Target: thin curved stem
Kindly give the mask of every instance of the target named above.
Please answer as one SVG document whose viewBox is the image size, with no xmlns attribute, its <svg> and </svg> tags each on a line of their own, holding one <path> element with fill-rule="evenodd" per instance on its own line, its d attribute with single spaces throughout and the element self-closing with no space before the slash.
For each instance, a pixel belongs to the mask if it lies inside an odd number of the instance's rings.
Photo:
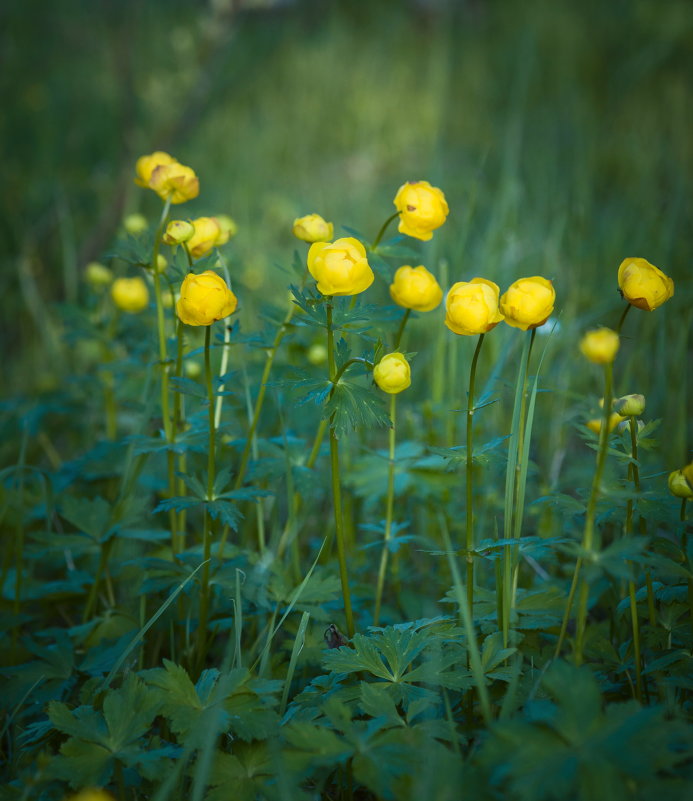
<svg viewBox="0 0 693 801">
<path fill-rule="evenodd" d="M 385 220 L 383 224 L 371 246 L 371 250 L 375 250 L 382 239 L 387 229 L 391 222 L 399 216 L 401 212 L 397 211 Z"/>
<path fill-rule="evenodd" d="M 411 309 L 407 309 L 401 320 L 396 336 L 394 343 L 393 349 L 395 352 L 398 351 L 404 331 L 406 325 L 410 317 L 411 313 Z"/>
<path fill-rule="evenodd" d="M 631 304 L 627 303 L 625 308 L 619 320 L 616 330 L 616 332 L 620 335 L 626 318 L 631 308 Z"/>
<path fill-rule="evenodd" d="M 157 265 L 163 231 L 168 217 L 171 202 L 170 197 L 165 202 L 160 222 L 155 235 L 152 258 L 151 267 L 153 273 L 156 305 L 159 358 L 161 370 L 161 405 L 164 431 L 167 442 L 170 442 L 171 428 L 171 422 L 169 414 L 168 369 L 167 347 L 164 311 L 161 288 L 161 278 Z"/>
<path fill-rule="evenodd" d="M 642 668 L 639 623 L 635 583 L 632 579 L 628 581 L 629 600 L 633 640 L 635 672 L 636 676 L 636 698 L 641 704 L 643 699 Z M 631 456 L 633 460 L 628 469 L 629 477 L 633 482 L 635 490 L 639 493 L 639 470 L 637 465 L 638 455 L 637 430 L 637 420 L 631 416 L 629 423 L 631 439 Z M 633 509 L 633 500 L 629 499 L 627 503 L 625 531 L 626 536 L 632 533 Z"/>
<path fill-rule="evenodd" d="M 480 334 L 471 363 L 468 394 L 468 403 L 466 427 L 466 530 L 467 594 L 470 612 L 473 616 L 474 586 L 474 560 L 472 553 L 474 545 L 473 526 L 473 430 L 474 396 L 476 372 L 477 363 L 485 335 Z"/>
<path fill-rule="evenodd" d="M 391 427 L 389 431 L 389 444 L 388 477 L 386 504 L 386 514 L 384 540 L 381 556 L 377 581 L 375 608 L 373 620 L 373 625 L 378 626 L 382 597 L 386 575 L 389 550 L 389 543 L 391 538 L 394 504 L 395 451 L 396 445 L 396 394 L 391 394 L 390 399 L 390 411 Z"/>
</svg>

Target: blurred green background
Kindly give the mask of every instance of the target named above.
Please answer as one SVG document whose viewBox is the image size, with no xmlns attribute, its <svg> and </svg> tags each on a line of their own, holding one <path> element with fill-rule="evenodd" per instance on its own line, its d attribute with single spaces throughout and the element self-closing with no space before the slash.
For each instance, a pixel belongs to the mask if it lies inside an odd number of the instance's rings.
<svg viewBox="0 0 693 801">
<path fill-rule="evenodd" d="M 490 1 L 322 0 L 317 1 L 65 0 L 52 4 L 28 0 L 5 0 L 0 16 L 4 112 L 0 118 L 3 154 L 0 227 L 3 280 L 1 331 L 9 391 L 31 393 L 47 372 L 60 372 L 56 304 L 80 302 L 84 264 L 109 252 L 126 212 L 159 213 L 159 199 L 131 182 L 136 157 L 163 148 L 198 171 L 201 197 L 184 207 L 185 217 L 226 212 L 236 219 L 240 230 L 229 251 L 233 276 L 250 326 L 256 299 L 279 293 L 287 281 L 276 265 L 289 263 L 296 244 L 290 233 L 294 216 L 314 211 L 372 236 L 392 209 L 392 198 L 404 180 L 425 178 L 444 189 L 452 211 L 447 224 L 423 250 L 422 261 L 439 274 L 445 260 L 451 282 L 482 274 L 504 286 L 521 275 L 543 274 L 555 280 L 563 332 L 570 342 L 589 324 L 616 324 L 621 308 L 614 275 L 626 256 L 643 256 L 675 278 L 676 298 L 654 314 L 634 311 L 627 324 L 638 333 L 638 350 L 625 343 L 621 366 L 631 383 L 621 391 L 645 391 L 665 420 L 672 469 L 686 457 L 691 385 L 684 368 L 690 362 L 691 286 L 690 282 L 692 137 L 693 13 L 689 0 Z M 570 375 L 577 350 L 564 343 L 555 358 L 555 374 Z"/>
</svg>

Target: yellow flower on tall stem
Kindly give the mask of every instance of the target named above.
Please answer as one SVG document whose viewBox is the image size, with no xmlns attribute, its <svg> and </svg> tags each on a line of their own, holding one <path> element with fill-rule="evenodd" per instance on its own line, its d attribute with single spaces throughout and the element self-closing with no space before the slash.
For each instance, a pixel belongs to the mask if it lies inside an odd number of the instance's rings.
<svg viewBox="0 0 693 801">
<path fill-rule="evenodd" d="M 317 242 L 311 245 L 307 257 L 308 270 L 317 283 L 318 290 L 325 296 L 351 296 L 365 291 L 374 282 L 374 274 L 368 262 L 365 248 L 359 240 L 351 237 L 338 239 L 331 243 Z"/>
<path fill-rule="evenodd" d="M 540 276 L 517 279 L 500 298 L 500 309 L 507 324 L 525 330 L 534 329 L 546 323 L 554 308 L 555 298 L 555 291 L 551 281 Z"/>
<path fill-rule="evenodd" d="M 653 311 L 671 298 L 674 294 L 674 281 L 660 270 L 643 258 L 627 258 L 620 265 L 618 271 L 618 280 L 619 288 L 624 298 L 630 304 L 642 310 Z"/>
<path fill-rule="evenodd" d="M 334 228 L 333 223 L 327 221 L 318 214 L 312 213 L 299 218 L 295 219 L 293 225 L 293 235 L 299 239 L 308 243 L 323 242 L 328 242 L 333 239 Z"/>
<path fill-rule="evenodd" d="M 393 202 L 398 211 L 400 217 L 398 230 L 405 235 L 425 241 L 431 240 L 433 231 L 444 224 L 449 213 L 449 208 L 442 190 L 433 186 L 427 181 L 409 181 L 400 187 Z"/>
</svg>

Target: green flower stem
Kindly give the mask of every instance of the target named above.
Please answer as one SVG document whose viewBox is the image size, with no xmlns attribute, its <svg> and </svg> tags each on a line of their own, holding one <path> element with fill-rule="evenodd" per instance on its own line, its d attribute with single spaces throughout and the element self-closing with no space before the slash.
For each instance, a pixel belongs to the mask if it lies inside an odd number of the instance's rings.
<svg viewBox="0 0 693 801">
<path fill-rule="evenodd" d="M 231 328 L 228 324 L 224 324 L 224 343 L 222 349 L 221 363 L 219 371 L 220 376 L 226 375 L 230 351 Z M 216 399 L 215 412 L 215 427 L 219 428 L 221 422 L 221 418 L 224 399 L 222 392 L 224 385 L 221 385 Z M 227 285 L 231 288 L 231 280 L 228 266 L 224 257 L 218 249 L 215 251 L 218 261 L 222 267 Z"/>
<path fill-rule="evenodd" d="M 183 525 L 183 520 L 175 510 L 170 511 L 171 542 L 173 554 L 180 553 L 185 547 Z M 183 344 L 183 322 L 177 317 L 176 333 L 176 357 L 174 371 L 174 377 L 179 378 L 182 372 Z M 182 396 L 180 392 L 174 393 L 171 438 L 171 443 L 175 443 L 181 424 L 181 408 Z M 173 498 L 177 493 L 175 467 L 176 456 L 172 448 L 168 448 L 167 456 L 169 496 Z"/>
<path fill-rule="evenodd" d="M 375 607 L 373 622 L 373 626 L 378 626 L 383 591 L 386 575 L 393 516 L 394 500 L 395 457 L 396 435 L 396 394 L 391 394 L 390 399 L 390 411 L 391 427 L 389 431 L 389 445 L 388 476 L 384 543 L 382 550 L 377 581 Z"/>
<path fill-rule="evenodd" d="M 83 614 L 83 622 L 88 622 L 94 610 L 100 584 L 107 565 L 114 542 L 113 537 L 104 543 L 100 543 L 100 557 L 93 583 L 90 589 L 85 606 Z"/>
<path fill-rule="evenodd" d="M 474 558 L 472 554 L 474 546 L 473 517 L 473 430 L 474 396 L 476 372 L 477 363 L 485 335 L 480 334 L 471 363 L 470 371 L 466 428 L 466 531 L 467 595 L 470 612 L 473 614 L 474 590 Z"/>
<path fill-rule="evenodd" d="M 167 442 L 170 442 L 171 428 L 171 422 L 169 414 L 168 373 L 167 343 L 165 329 L 165 319 L 162 299 L 161 278 L 157 268 L 158 257 L 163 233 L 170 209 L 171 201 L 170 196 L 165 202 L 160 222 L 155 235 L 151 265 L 154 282 L 156 305 L 158 339 L 159 349 L 159 358 L 161 370 L 161 405 L 164 431 Z"/>
<path fill-rule="evenodd" d="M 375 250 L 382 239 L 390 223 L 394 220 L 399 216 L 401 212 L 397 211 L 385 220 L 383 224 L 371 246 L 371 250 Z"/>
<path fill-rule="evenodd" d="M 602 477 L 608 448 L 609 430 L 609 422 L 612 404 L 612 382 L 613 366 L 609 362 L 604 369 L 604 402 L 602 423 L 600 433 L 596 467 L 586 514 L 582 545 L 583 551 L 588 552 L 592 550 L 594 535 L 594 522 Z M 582 654 L 586 624 L 588 593 L 588 584 L 583 580 L 579 591 L 575 661 L 579 666 L 582 662 Z M 572 583 L 555 655 L 560 654 L 560 649 L 562 645 L 583 558 L 579 557 L 576 564 Z"/>
<path fill-rule="evenodd" d="M 209 513 L 205 507 L 203 527 L 203 557 L 204 563 L 201 580 L 200 607 L 200 613 L 198 625 L 198 667 L 202 669 L 206 652 L 206 633 L 209 611 L 209 571 L 211 544 L 211 530 Z M 204 358 L 205 368 L 205 380 L 208 400 L 209 432 L 207 478 L 207 501 L 212 502 L 214 494 L 215 468 L 215 434 L 214 395 L 213 391 L 210 352 L 211 324 L 205 330 Z"/>
<path fill-rule="evenodd" d="M 626 306 L 619 320 L 616 330 L 616 332 L 620 335 L 626 318 L 631 308 L 631 304 L 626 302 Z"/>
<path fill-rule="evenodd" d="M 683 524 L 682 539 L 682 544 L 684 555 L 684 557 L 689 568 L 691 567 L 688 557 L 688 541 L 686 521 L 687 512 L 686 508 L 687 504 L 687 498 L 682 498 L 680 510 L 680 520 Z M 692 626 L 693 624 L 693 580 L 689 579 L 688 582 L 688 598 L 691 621 Z"/>
<path fill-rule="evenodd" d="M 348 636 L 352 638 L 355 632 L 352 610 L 347 569 L 343 525 L 338 442 L 334 427 L 334 413 L 330 420 L 329 434 L 330 446 L 332 488 L 335 526 L 335 532 L 337 543 L 341 583 Z M 334 383 L 337 373 L 334 349 L 333 311 L 332 298 L 328 297 L 326 305 L 327 319 L 327 341 L 329 374 L 330 380 Z"/>
<path fill-rule="evenodd" d="M 348 368 L 354 364 L 358 363 L 365 364 L 371 371 L 375 365 L 372 362 L 364 358 L 358 357 L 353 357 L 348 359 L 336 373 L 333 380 L 333 384 L 337 384 Z"/>
<path fill-rule="evenodd" d="M 393 351 L 397 352 L 400 346 L 405 327 L 410 317 L 411 313 L 411 309 L 406 309 L 405 313 L 402 318 L 394 342 Z"/>
<path fill-rule="evenodd" d="M 639 624 L 635 584 L 634 580 L 629 580 L 629 596 L 631 616 L 636 680 L 636 698 L 641 704 L 643 700 L 642 665 Z M 631 454 L 633 461 L 628 468 L 628 476 L 633 482 L 635 490 L 639 492 L 639 471 L 636 463 L 638 458 L 637 423 L 635 418 L 631 417 L 629 422 L 631 439 Z M 625 534 L 627 536 L 632 533 L 633 509 L 633 502 L 630 498 L 627 503 L 626 513 Z"/>
</svg>

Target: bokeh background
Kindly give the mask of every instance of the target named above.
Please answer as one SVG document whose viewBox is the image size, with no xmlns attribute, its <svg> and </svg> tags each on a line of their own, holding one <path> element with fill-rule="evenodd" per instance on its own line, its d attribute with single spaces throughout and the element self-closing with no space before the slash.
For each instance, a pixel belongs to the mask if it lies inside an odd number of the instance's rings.
<svg viewBox="0 0 693 801">
<path fill-rule="evenodd" d="M 616 324 L 622 306 L 614 275 L 625 256 L 643 256 L 675 278 L 677 296 L 655 314 L 633 312 L 627 325 L 638 335 L 639 349 L 624 344 L 621 391 L 644 391 L 663 420 L 671 470 L 688 457 L 690 400 L 691 252 L 693 10 L 688 0 L 495 1 L 491 0 L 284 0 L 93 0 L 5 0 L 0 11 L 2 114 L 2 190 L 0 194 L 1 326 L 6 390 L 28 397 L 61 376 L 61 308 L 81 301 L 83 268 L 90 259 L 106 259 L 127 212 L 159 213 L 158 198 L 132 184 L 136 156 L 163 148 L 196 169 L 203 187 L 199 198 L 185 207 L 186 215 L 226 213 L 236 218 L 240 230 L 228 252 L 246 323 L 251 325 L 257 299 L 283 293 L 287 280 L 278 265 L 289 263 L 296 244 L 291 235 L 293 217 L 313 211 L 374 237 L 401 182 L 424 177 L 445 190 L 451 210 L 449 221 L 422 253 L 428 267 L 454 281 L 482 274 L 503 286 L 521 275 L 544 274 L 556 282 L 563 343 L 550 364 L 554 380 L 565 386 L 579 356 L 566 345 L 590 324 Z"/>
</svg>

